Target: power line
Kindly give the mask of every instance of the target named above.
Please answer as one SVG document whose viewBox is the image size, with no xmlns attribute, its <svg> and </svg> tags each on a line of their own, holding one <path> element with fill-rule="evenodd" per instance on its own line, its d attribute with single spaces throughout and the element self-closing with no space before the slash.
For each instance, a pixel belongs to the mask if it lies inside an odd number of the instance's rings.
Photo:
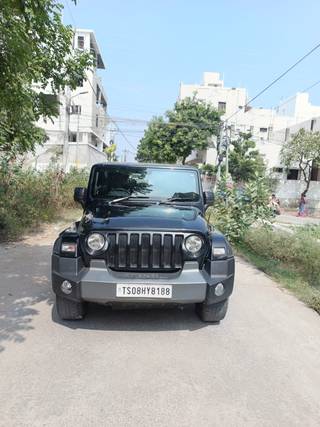
<svg viewBox="0 0 320 427">
<path fill-rule="evenodd" d="M 127 143 L 128 143 L 131 148 L 136 151 L 136 147 L 134 147 L 134 145 L 130 142 L 126 136 L 122 131 L 116 122 L 111 119 L 111 117 L 109 117 L 110 119 L 115 125 L 119 132 L 123 137 Z"/>
<path fill-rule="evenodd" d="M 320 47 L 320 43 L 319 43 L 299 59 L 292 65 L 282 73 L 269 84 L 264 88 L 260 91 L 244 105 L 244 110 L 248 107 L 250 103 L 251 103 L 264 93 L 276 83 L 286 75 L 294 68 L 315 51 Z M 241 109 L 238 108 L 231 116 L 226 119 L 227 122 L 229 120 L 238 113 Z"/>
<path fill-rule="evenodd" d="M 67 7 L 68 11 L 72 21 L 73 21 L 73 23 L 76 30 L 77 27 L 76 22 L 74 18 L 73 14 L 71 10 L 71 8 L 69 4 L 69 0 L 65 0 L 65 3 Z"/>
<path fill-rule="evenodd" d="M 320 84 L 320 80 L 317 81 L 311 85 L 304 89 L 298 92 L 306 92 L 310 90 L 319 84 Z M 297 96 L 295 95 L 292 96 L 285 100 L 285 102 L 279 104 L 278 107 L 282 107 L 282 106 L 287 104 L 288 103 Z"/>
</svg>

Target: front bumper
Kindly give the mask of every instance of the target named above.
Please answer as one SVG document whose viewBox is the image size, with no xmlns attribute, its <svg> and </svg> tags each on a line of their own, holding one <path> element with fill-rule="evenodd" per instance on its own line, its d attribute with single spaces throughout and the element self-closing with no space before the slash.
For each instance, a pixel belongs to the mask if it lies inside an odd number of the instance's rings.
<svg viewBox="0 0 320 427">
<path fill-rule="evenodd" d="M 157 304 L 166 303 L 181 304 L 205 302 L 209 304 L 221 301 L 229 297 L 233 290 L 234 276 L 234 257 L 225 260 L 213 261 L 208 260 L 201 271 L 197 262 L 190 261 L 185 263 L 183 269 L 176 273 L 141 273 L 117 272 L 107 268 L 103 260 L 92 260 L 89 268 L 84 266 L 81 258 L 65 258 L 53 253 L 52 258 L 52 283 L 53 291 L 58 295 L 77 301 L 90 301 L 104 304 L 109 303 L 131 303 L 135 302 Z M 155 298 L 120 298 L 116 296 L 116 283 L 141 285 L 160 284 L 172 285 L 172 298 L 168 299 Z M 61 291 L 61 285 L 64 280 L 68 280 L 72 285 L 72 291 L 68 296 Z M 222 282 L 226 290 L 222 296 L 217 297 L 214 292 L 215 286 Z"/>
</svg>

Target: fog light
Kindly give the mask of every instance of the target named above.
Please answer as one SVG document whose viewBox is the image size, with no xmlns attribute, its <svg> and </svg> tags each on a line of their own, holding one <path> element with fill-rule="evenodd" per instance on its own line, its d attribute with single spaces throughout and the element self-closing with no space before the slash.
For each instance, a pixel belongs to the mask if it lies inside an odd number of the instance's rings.
<svg viewBox="0 0 320 427">
<path fill-rule="evenodd" d="M 72 290 L 72 285 L 69 281 L 65 280 L 61 285 L 61 290 L 66 294 L 71 294 Z"/>
<path fill-rule="evenodd" d="M 224 294 L 225 290 L 224 285 L 222 283 L 218 283 L 215 288 L 215 292 L 214 290 L 216 296 L 222 296 Z"/>
</svg>

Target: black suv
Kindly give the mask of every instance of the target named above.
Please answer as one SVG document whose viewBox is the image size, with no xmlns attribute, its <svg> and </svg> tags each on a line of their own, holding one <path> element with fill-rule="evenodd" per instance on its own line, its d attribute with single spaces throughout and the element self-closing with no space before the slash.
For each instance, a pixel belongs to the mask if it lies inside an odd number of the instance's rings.
<svg viewBox="0 0 320 427">
<path fill-rule="evenodd" d="M 84 211 L 81 220 L 61 233 L 54 245 L 52 259 L 52 284 L 56 297 L 57 312 L 63 320 L 81 319 L 84 315 L 87 301 L 111 305 L 122 304 L 180 304 L 195 303 L 197 312 L 203 321 L 218 322 L 225 316 L 234 281 L 234 259 L 231 248 L 225 237 L 210 226 L 204 218 L 205 209 L 213 202 L 213 192 L 203 192 L 199 171 L 195 168 L 187 166 L 128 164 L 113 163 L 93 165 L 87 188 L 75 188 L 74 199 L 83 206 Z"/>
</svg>

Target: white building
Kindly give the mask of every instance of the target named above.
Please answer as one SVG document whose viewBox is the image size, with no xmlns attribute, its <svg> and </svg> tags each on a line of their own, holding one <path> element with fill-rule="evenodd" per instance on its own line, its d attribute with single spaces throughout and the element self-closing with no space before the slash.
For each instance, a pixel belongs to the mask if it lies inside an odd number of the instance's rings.
<svg viewBox="0 0 320 427">
<path fill-rule="evenodd" d="M 213 105 L 218 111 L 224 112 L 222 119 L 231 118 L 228 122 L 232 126 L 234 133 L 241 132 L 250 132 L 257 145 L 261 145 L 262 151 L 264 151 L 264 144 L 271 136 L 274 131 L 289 126 L 295 122 L 295 118 L 283 115 L 278 116 L 275 110 L 260 108 L 245 108 L 248 98 L 247 90 L 245 88 L 225 87 L 219 73 L 213 72 L 204 72 L 203 84 L 180 84 L 180 99 L 193 96 Z M 205 163 L 215 164 L 216 158 L 216 149 L 210 148 L 203 152 L 194 153 L 187 161 Z M 271 157 L 273 163 L 276 160 Z M 265 151 L 266 157 L 269 154 Z"/>
<path fill-rule="evenodd" d="M 318 116 L 293 125 L 274 133 L 273 137 L 267 144 L 269 151 L 273 153 L 274 158 L 276 159 L 272 168 L 273 175 L 279 182 L 277 190 L 277 195 L 285 205 L 295 205 L 297 198 L 304 190 L 306 185 L 297 165 L 292 167 L 288 170 L 285 169 L 281 163 L 280 154 L 282 145 L 301 129 L 311 132 L 320 132 L 320 116 Z M 315 165 L 315 166 L 312 170 L 310 187 L 308 193 L 309 207 L 320 209 L 320 167 Z"/>
<path fill-rule="evenodd" d="M 38 147 L 35 156 L 28 158 L 27 164 L 41 170 L 47 168 L 53 161 L 68 170 L 72 167 L 89 167 L 94 163 L 106 161 L 106 156 L 103 152 L 104 147 L 108 144 L 107 129 L 107 98 L 100 78 L 97 74 L 97 70 L 106 69 L 93 31 L 78 29 L 74 33 L 73 48 L 77 49 L 91 51 L 96 59 L 96 66 L 86 72 L 87 80 L 79 82 L 79 86 L 74 91 L 67 88 L 64 92 L 59 94 L 59 117 L 46 121 L 40 120 L 38 125 L 45 130 L 49 140 L 42 147 Z"/>
<path fill-rule="evenodd" d="M 301 128 L 313 131 L 320 131 L 320 106 L 315 106 L 310 103 L 308 93 L 298 93 L 294 96 L 281 102 L 275 109 L 245 107 L 248 100 L 246 88 L 226 87 L 218 72 L 204 72 L 203 84 L 180 84 L 180 99 L 193 96 L 213 105 L 217 110 L 223 112 L 222 119 L 227 120 L 232 129 L 234 138 L 240 132 L 250 132 L 269 169 L 275 172 L 275 176 L 279 181 L 277 192 L 278 197 L 287 205 L 294 204 L 306 185 L 300 179 L 299 171 L 294 168 L 286 172 L 280 162 L 280 151 L 283 143 Z M 187 161 L 191 163 L 203 163 L 216 164 L 216 148 L 209 148 L 204 151 L 193 152 Z M 320 183 L 315 181 L 320 180 L 320 171 L 315 167 L 308 196 L 312 206 L 320 207 Z"/>
</svg>

